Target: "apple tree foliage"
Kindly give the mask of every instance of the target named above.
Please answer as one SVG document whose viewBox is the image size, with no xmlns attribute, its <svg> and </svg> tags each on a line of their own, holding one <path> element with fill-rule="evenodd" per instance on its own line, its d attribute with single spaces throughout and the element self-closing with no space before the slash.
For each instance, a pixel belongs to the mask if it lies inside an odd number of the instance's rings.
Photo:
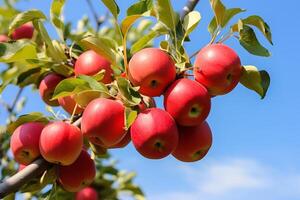
<svg viewBox="0 0 300 200">
<path fill-rule="evenodd" d="M 82 96 L 91 94 L 101 97 L 119 97 L 126 107 L 126 125 L 128 129 L 137 116 L 136 106 L 140 103 L 142 98 L 137 89 L 125 78 L 120 74 L 127 73 L 129 59 L 134 53 L 146 47 L 153 46 L 155 40 L 160 39 L 159 47 L 169 53 L 175 61 L 178 74 L 191 70 L 192 65 L 191 60 L 193 56 L 188 55 L 186 49 L 190 41 L 189 35 L 194 31 L 201 20 L 201 14 L 197 11 L 192 11 L 181 17 L 174 9 L 170 0 L 140 0 L 129 6 L 125 16 L 122 20 L 119 15 L 120 9 L 115 0 L 104 0 L 96 2 L 106 7 L 110 14 L 101 19 L 97 19 L 97 26 L 93 27 L 91 21 L 86 16 L 77 22 L 75 30 L 72 22 L 63 21 L 63 14 L 64 0 L 52 0 L 49 18 L 45 13 L 35 9 L 24 11 L 17 10 L 14 6 L 14 1 L 5 0 L 0 9 L 0 33 L 10 35 L 18 27 L 28 22 L 33 22 L 35 33 L 32 39 L 9 40 L 0 44 L 0 62 L 7 66 L 0 73 L 1 81 L 0 92 L 4 91 L 8 85 L 16 85 L 21 88 L 30 87 L 37 89 L 42 78 L 50 72 L 54 72 L 64 77 L 69 78 L 59 82 L 51 99 L 74 95 L 77 105 L 85 104 Z M 267 57 L 271 54 L 259 41 L 256 34 L 262 34 L 271 45 L 272 37 L 270 27 L 260 16 L 253 15 L 233 21 L 237 15 L 246 11 L 240 8 L 228 8 L 219 0 L 207 0 L 211 5 L 214 16 L 208 26 L 208 30 L 211 35 L 211 40 L 207 44 L 221 43 L 232 37 L 237 40 L 243 48 L 253 55 Z M 111 161 L 110 154 L 91 146 L 92 154 L 97 164 L 97 176 L 92 186 L 98 189 L 103 199 L 117 199 L 121 192 L 129 192 L 135 199 L 143 199 L 143 193 L 140 188 L 133 183 L 134 173 L 119 171 Z M 1 168 L 0 166 L 1 180 L 16 173 L 18 166 L 8 154 L 10 135 L 17 126 L 30 121 L 70 120 L 74 121 L 81 117 L 72 115 L 70 119 L 53 111 L 52 107 L 47 107 L 48 116 L 35 112 L 23 115 L 18 114 L 26 102 L 22 98 L 12 106 L 3 102 L 10 115 L 6 125 L 1 127 L 0 144 Z M 73 65 L 80 54 L 87 49 L 91 49 L 100 54 L 112 63 L 115 81 L 110 84 L 102 84 L 103 71 L 93 76 L 83 76 L 73 77 Z M 28 198 L 34 196 L 38 198 L 46 197 L 50 199 L 54 196 L 58 199 L 71 199 L 73 194 L 65 192 L 56 184 L 54 168 L 50 168 L 38 179 L 29 180 L 20 190 Z M 251 65 L 243 66 L 243 73 L 240 83 L 259 94 L 261 98 L 265 98 L 270 82 L 270 78 L 267 72 Z M 57 37 L 51 38 L 45 26 L 45 22 L 51 22 L 57 33 Z M 5 198 L 13 198 L 14 194 Z M 163 40 L 160 36 L 165 36 Z"/>
</svg>

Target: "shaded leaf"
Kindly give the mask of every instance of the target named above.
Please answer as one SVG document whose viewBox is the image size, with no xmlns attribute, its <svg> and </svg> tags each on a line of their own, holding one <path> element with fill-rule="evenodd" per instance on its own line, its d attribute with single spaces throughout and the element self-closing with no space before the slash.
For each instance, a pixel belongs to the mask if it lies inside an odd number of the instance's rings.
<svg viewBox="0 0 300 200">
<path fill-rule="evenodd" d="M 268 90 L 270 83 L 270 78 L 269 74 L 265 71 L 264 70 L 260 71 L 254 66 L 244 66 L 243 69 L 243 73 L 240 82 L 242 84 L 249 89 L 253 90 L 254 91 L 260 95 L 262 99 L 264 98 Z"/>
<path fill-rule="evenodd" d="M 140 0 L 140 1 L 130 6 L 127 10 L 127 14 L 128 16 L 133 15 L 137 15 L 142 14 L 147 11 L 152 9 L 152 0 Z"/>
<path fill-rule="evenodd" d="M 50 121 L 41 113 L 37 112 L 33 112 L 25 115 L 21 115 L 16 121 L 12 123 L 7 126 L 7 132 L 9 133 L 13 133 L 14 130 L 19 126 L 25 123 L 30 122 L 38 122 L 47 123 Z"/>
<path fill-rule="evenodd" d="M 176 20 L 176 15 L 174 11 L 170 0 L 155 0 L 156 4 L 155 3 L 155 8 L 156 16 L 159 21 L 165 25 L 171 30 L 175 32 L 178 20 L 177 18 Z"/>
<path fill-rule="evenodd" d="M 65 0 L 53 0 L 51 5 L 50 14 L 51 21 L 52 23 L 55 27 L 57 31 L 57 32 L 62 40 L 64 39 L 64 24 L 62 20 L 61 19 L 61 14 L 63 9 L 64 3 L 65 5 Z"/>
<path fill-rule="evenodd" d="M 18 14 L 11 23 L 9 27 L 9 35 L 17 28 L 22 25 L 28 22 L 33 21 L 39 19 L 46 19 L 46 17 L 41 11 L 32 9 L 34 10 L 32 10 L 26 11 Z"/>
<path fill-rule="evenodd" d="M 197 26 L 199 23 L 201 19 L 201 15 L 200 13 L 196 11 L 191 11 L 193 12 L 189 12 L 184 18 L 183 23 L 183 27 L 185 31 L 185 35 L 184 38 L 188 36 Z"/>
<path fill-rule="evenodd" d="M 130 108 L 126 108 L 125 111 L 125 126 L 127 131 L 131 126 L 135 120 L 137 116 L 138 112 L 134 110 L 133 110 Z"/>
<path fill-rule="evenodd" d="M 250 27 L 246 25 L 242 25 L 244 26 L 239 30 L 240 37 L 239 40 L 241 45 L 250 53 L 259 56 L 263 56 L 267 57 L 271 55 L 270 54 L 268 50 L 260 44 L 253 29 Z"/>
<path fill-rule="evenodd" d="M 134 106 L 138 105 L 141 101 L 141 97 L 138 91 L 137 92 L 137 88 L 132 87 L 130 81 L 124 78 L 119 77 L 121 78 L 117 78 L 117 85 L 122 96 L 123 102 L 124 100 L 125 105 L 127 104 L 130 106 Z"/>
</svg>

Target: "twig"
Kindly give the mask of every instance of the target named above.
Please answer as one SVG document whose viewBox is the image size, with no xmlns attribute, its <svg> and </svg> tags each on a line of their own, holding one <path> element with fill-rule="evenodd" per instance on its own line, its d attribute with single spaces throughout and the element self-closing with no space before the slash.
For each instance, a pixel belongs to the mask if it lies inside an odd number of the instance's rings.
<svg viewBox="0 0 300 200">
<path fill-rule="evenodd" d="M 19 90 L 9 110 L 10 114 L 11 113 L 13 112 L 16 105 L 22 93 L 24 88 L 19 88 Z"/>
<path fill-rule="evenodd" d="M 188 0 L 188 1 L 184 7 L 183 7 L 181 15 L 181 20 L 183 20 L 186 15 L 190 12 L 194 10 L 196 6 L 199 2 L 201 0 Z"/>
<path fill-rule="evenodd" d="M 92 0 L 86 0 L 87 3 L 93 15 L 96 22 L 96 31 L 98 32 L 99 29 L 104 20 L 99 18 L 99 16 L 98 16 L 96 11 L 91 1 Z"/>
</svg>

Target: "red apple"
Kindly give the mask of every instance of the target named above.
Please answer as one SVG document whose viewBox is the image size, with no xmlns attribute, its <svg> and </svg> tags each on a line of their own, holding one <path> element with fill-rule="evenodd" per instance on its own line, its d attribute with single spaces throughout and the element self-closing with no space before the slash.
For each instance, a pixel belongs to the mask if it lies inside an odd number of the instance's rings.
<svg viewBox="0 0 300 200">
<path fill-rule="evenodd" d="M 40 136 L 43 129 L 45 125 L 39 122 L 30 122 L 21 125 L 14 131 L 11 137 L 10 142 L 10 147 L 15 160 L 19 163 L 25 165 L 29 164 L 33 161 L 38 157 L 40 156 L 39 143 Z"/>
<path fill-rule="evenodd" d="M 18 172 L 19 171 L 20 171 L 24 169 L 27 165 L 19 164 Z"/>
<path fill-rule="evenodd" d="M 76 100 L 75 102 L 74 97 L 73 95 L 71 96 L 67 96 L 59 98 L 58 99 L 59 104 L 64 110 L 70 114 L 72 114 L 74 110 L 76 105 Z M 78 104 L 77 107 L 75 111 L 75 114 L 79 114 L 83 112 L 83 110 Z"/>
<path fill-rule="evenodd" d="M 207 122 L 203 122 L 203 123 L 197 126 L 191 127 L 186 127 L 180 126 L 178 127 L 179 133 L 179 141 L 177 147 L 173 153 L 172 154 L 174 157 L 181 161 L 188 162 L 192 162 L 197 161 L 201 159 L 206 155 L 210 148 L 212 144 L 212 134 L 209 126 Z"/>
<path fill-rule="evenodd" d="M 98 98 L 90 102 L 84 111 L 82 117 L 81 128 L 83 135 L 87 137 L 94 143 L 106 147 L 110 147 L 118 143 L 123 138 L 126 133 L 125 128 L 125 113 L 124 115 L 125 110 L 124 106 L 119 102 L 114 100 L 102 98 Z"/>
<path fill-rule="evenodd" d="M 58 178 L 59 182 L 66 191 L 72 192 L 76 192 L 89 185 L 92 183 L 95 177 L 96 173 L 96 169 L 95 165 L 94 160 L 92 160 L 89 154 L 84 150 L 82 150 L 79 156 L 74 163 L 68 166 L 59 166 L 58 169 Z"/>
<path fill-rule="evenodd" d="M 11 36 L 13 37 L 11 38 L 15 40 L 22 39 L 31 39 L 33 37 L 34 29 L 34 28 L 31 22 L 27 22 L 29 23 L 24 24 L 19 27 L 15 29 Z"/>
<path fill-rule="evenodd" d="M 140 86 L 140 93 L 144 95 L 153 97 L 154 96 L 160 96 L 165 90 L 167 86 L 175 80 L 176 70 L 174 62 L 168 54 L 161 50 L 157 48 L 146 48 L 134 54 L 129 63 L 129 79 L 133 84 L 135 86 Z"/>
<path fill-rule="evenodd" d="M 6 35 L 2 34 L 1 36 L 0 34 L 0 43 L 3 42 L 7 42 L 9 39 Z"/>
<path fill-rule="evenodd" d="M 75 200 L 98 200 L 98 194 L 96 190 L 94 188 L 90 187 L 85 187 L 87 188 L 84 188 L 78 192 L 77 191 Z"/>
<path fill-rule="evenodd" d="M 111 67 L 111 63 L 105 58 L 94 51 L 92 49 L 81 54 L 78 58 L 75 64 L 75 74 L 76 76 L 81 75 L 85 75 L 92 76 L 96 74 L 102 70 L 105 70 L 104 79 L 103 77 L 102 82 L 106 84 L 112 82 L 113 71 Z"/>
<path fill-rule="evenodd" d="M 157 108 L 149 108 L 139 114 L 137 118 L 130 128 L 131 132 L 131 138 L 134 145 L 138 152 L 142 155 L 147 158 L 154 159 L 160 159 L 169 155 L 176 148 L 178 141 L 178 132 L 176 124 L 173 118 L 165 111 L 161 109 Z"/>
<path fill-rule="evenodd" d="M 45 103 L 51 106 L 59 106 L 59 104 L 58 100 L 51 100 L 52 97 L 55 89 L 58 84 L 64 78 L 59 75 L 54 73 L 51 73 L 44 77 L 44 79 L 40 82 L 39 89 L 40 95 Z"/>
<path fill-rule="evenodd" d="M 164 96 L 164 106 L 167 112 L 175 119 L 177 123 L 183 126 L 194 126 L 202 123 L 207 117 L 210 111 L 211 106 L 211 102 L 210 97 L 205 87 L 198 83 L 189 79 L 183 78 L 175 81 L 167 90 Z"/>
<path fill-rule="evenodd" d="M 233 90 L 238 83 L 240 79 L 242 73 L 242 69 L 241 62 L 239 57 L 234 50 L 223 44 L 214 44 L 207 46 L 201 50 L 198 54 L 196 58 L 194 69 L 194 75 L 196 80 L 207 88 L 209 92 L 212 96 L 221 95 L 225 94 Z"/>
<path fill-rule="evenodd" d="M 130 130 L 128 130 L 128 131 L 124 137 L 123 137 L 121 141 L 114 145 L 110 147 L 110 149 L 115 148 L 123 148 L 127 146 L 130 142 L 131 141 Z"/>
<path fill-rule="evenodd" d="M 83 145 L 83 137 L 81 133 L 79 128 L 73 125 L 63 122 L 53 122 L 45 127 L 42 132 L 40 137 L 39 148 L 42 156 L 49 162 L 58 164 L 63 165 L 69 165 L 73 163 L 78 157 L 82 149 Z"/>
</svg>

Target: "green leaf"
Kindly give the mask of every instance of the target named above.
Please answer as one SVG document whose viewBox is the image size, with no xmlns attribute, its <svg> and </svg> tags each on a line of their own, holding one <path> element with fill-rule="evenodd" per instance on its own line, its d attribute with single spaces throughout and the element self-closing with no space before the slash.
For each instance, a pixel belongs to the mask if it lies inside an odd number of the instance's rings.
<svg viewBox="0 0 300 200">
<path fill-rule="evenodd" d="M 260 95 L 262 99 L 264 98 L 268 90 L 270 83 L 270 78 L 269 74 L 265 71 L 264 70 L 260 71 L 254 66 L 244 66 L 243 69 L 243 73 L 240 82 L 242 84 L 246 87 L 256 92 Z"/>
<path fill-rule="evenodd" d="M 50 121 L 41 113 L 37 112 L 32 112 L 32 113 L 24 115 L 21 115 L 16 121 L 12 123 L 7 126 L 7 132 L 9 133 L 13 133 L 16 128 L 21 125 L 28 122 L 41 122 L 46 124 Z"/>
<path fill-rule="evenodd" d="M 140 50 L 149 44 L 153 39 L 157 37 L 168 33 L 168 29 L 162 24 L 161 23 L 157 23 L 152 29 L 150 32 L 145 35 L 132 45 L 131 50 L 131 54 L 135 54 L 134 53 Z"/>
<path fill-rule="evenodd" d="M 46 17 L 41 11 L 37 10 L 30 10 L 18 14 L 11 23 L 9 27 L 9 35 L 11 35 L 11 34 L 14 30 L 15 29 L 24 24 L 28 22 L 33 21 L 39 19 L 46 19 Z"/>
<path fill-rule="evenodd" d="M 19 40 L 12 43 L 0 43 L 0 62 L 10 63 L 13 62 L 22 61 L 28 59 L 33 59 L 37 58 L 36 44 L 30 41 L 26 40 Z"/>
<path fill-rule="evenodd" d="M 226 8 L 225 7 L 221 1 L 222 0 L 210 0 L 211 6 L 213 10 L 216 22 L 217 25 L 221 26 L 226 12 Z"/>
<path fill-rule="evenodd" d="M 242 12 L 245 12 L 246 10 L 239 8 L 230 8 L 232 9 L 228 9 L 225 11 L 225 15 L 221 24 L 221 27 L 225 27 L 233 17 Z"/>
<path fill-rule="evenodd" d="M 116 64 L 116 60 L 117 60 L 115 51 L 111 48 L 113 47 L 107 45 L 108 42 L 106 38 L 96 37 L 92 36 L 88 36 L 80 41 L 80 44 L 85 47 L 85 48 L 94 50 L 94 51 L 103 56 L 107 59 L 114 65 Z"/>
<path fill-rule="evenodd" d="M 64 24 L 61 18 L 61 13 L 62 13 L 65 2 L 65 0 L 53 0 L 51 5 L 50 14 L 51 21 L 52 23 L 55 27 L 62 41 L 63 39 L 64 41 Z"/>
<path fill-rule="evenodd" d="M 131 126 L 135 120 L 137 116 L 138 112 L 136 111 L 126 107 L 125 112 L 125 126 L 127 131 Z"/>
<path fill-rule="evenodd" d="M 149 10 L 151 10 L 153 5 L 152 0 L 140 0 L 140 1 L 134 4 L 127 9 L 127 16 L 133 15 L 137 15 L 142 14 Z"/>
<path fill-rule="evenodd" d="M 201 15 L 200 13 L 196 11 L 191 11 L 193 12 L 189 12 L 184 18 L 183 23 L 183 27 L 185 31 L 185 33 L 184 38 L 185 38 L 196 28 L 199 23 L 201 19 Z"/>
<path fill-rule="evenodd" d="M 271 31 L 269 26 L 261 17 L 256 15 L 254 15 L 247 17 L 248 18 L 242 20 L 244 24 L 252 25 L 258 28 L 264 35 L 271 44 L 273 44 L 272 41 L 272 36 Z"/>
<path fill-rule="evenodd" d="M 116 0 L 102 0 L 102 1 L 106 7 L 107 7 L 114 17 L 116 20 L 118 16 L 118 15 L 120 11 L 120 10 L 116 2 L 114 1 Z"/>
<path fill-rule="evenodd" d="M 141 101 L 141 97 L 138 91 L 137 91 L 138 89 L 131 86 L 130 81 L 126 79 L 121 77 L 119 78 L 117 78 L 117 85 L 122 96 L 123 102 L 124 100 L 125 105 L 131 106 L 135 106 L 138 105 Z"/>
<path fill-rule="evenodd" d="M 79 76 L 78 77 L 78 78 L 83 80 L 87 82 L 91 89 L 104 93 L 108 94 L 109 96 L 109 91 L 107 87 L 106 87 L 104 83 L 99 82 L 93 78 L 89 76 L 81 75 Z"/>
<path fill-rule="evenodd" d="M 244 25 L 243 26 L 239 31 L 240 36 L 239 40 L 241 45 L 250 53 L 254 55 L 268 57 L 270 56 L 270 54 L 268 50 L 260 44 L 253 29 L 250 26 Z"/>
<path fill-rule="evenodd" d="M 18 11 L 17 10 L 3 7 L 0 7 L 0 15 L 2 18 L 11 19 L 16 15 L 18 14 Z"/>
<path fill-rule="evenodd" d="M 45 43 L 46 45 L 46 49 L 52 59 L 57 62 L 61 62 L 64 61 L 64 57 L 62 57 L 61 52 L 57 50 L 54 46 L 50 37 L 42 22 L 40 21 L 35 21 L 34 24 L 35 27 L 39 33 L 42 39 Z"/>
<path fill-rule="evenodd" d="M 51 69 L 58 74 L 59 74 L 65 77 L 70 77 L 73 73 L 74 69 L 71 67 L 67 65 L 61 64 L 53 64 L 52 66 L 51 64 Z"/>
<path fill-rule="evenodd" d="M 161 22 L 165 25 L 171 30 L 175 32 L 178 21 L 178 20 L 174 11 L 170 0 L 155 0 L 156 4 L 155 5 L 156 16 L 160 22 Z"/>
<path fill-rule="evenodd" d="M 61 81 L 56 87 L 53 94 L 52 99 L 53 100 L 54 100 L 61 97 L 69 96 L 78 92 L 90 89 L 89 85 L 88 84 L 85 80 L 76 78 L 69 78 Z"/>
<path fill-rule="evenodd" d="M 35 67 L 37 68 L 32 68 L 28 70 L 27 70 L 19 75 L 17 79 L 17 85 L 21 86 L 19 87 L 24 87 L 26 86 L 37 82 L 40 76 L 41 68 L 39 67 Z"/>
</svg>

